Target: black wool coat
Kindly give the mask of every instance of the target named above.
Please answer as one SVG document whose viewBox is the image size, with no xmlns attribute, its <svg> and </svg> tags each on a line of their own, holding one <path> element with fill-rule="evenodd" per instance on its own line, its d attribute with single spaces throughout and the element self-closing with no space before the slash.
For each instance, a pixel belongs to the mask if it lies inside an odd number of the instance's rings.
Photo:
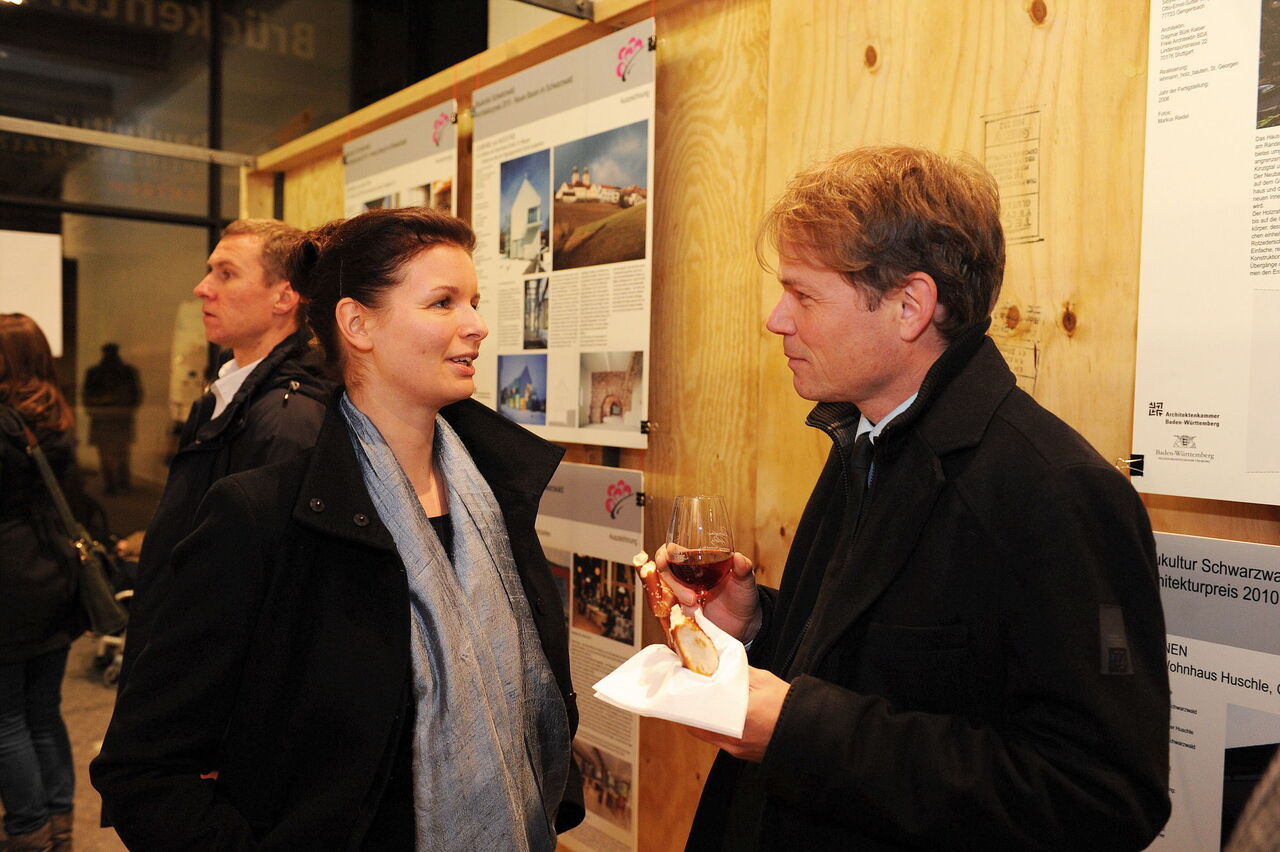
<svg viewBox="0 0 1280 852">
<path fill-rule="evenodd" d="M 1075 432 L 1021 391 L 982 324 L 958 339 L 927 374 L 915 403 L 890 423 L 876 442 L 869 500 L 855 533 L 843 515 L 845 459 L 834 450 L 801 517 L 779 591 L 762 590 L 767 619 L 751 650 L 752 662 L 791 682 L 774 734 L 759 765 L 720 755 L 708 779 L 688 844 L 690 849 L 991 850 L 1137 850 L 1145 848 L 1168 818 L 1168 686 L 1154 541 L 1145 509 L 1131 485 Z"/>
<path fill-rule="evenodd" d="M 173 574 L 152 634 L 120 696 L 100 755 L 91 766 L 91 779 L 103 797 L 104 811 L 131 850 L 356 849 L 376 838 L 366 837 L 392 766 L 407 707 L 411 665 L 409 587 L 391 535 L 376 515 L 335 397 L 314 448 L 288 461 L 223 479 L 211 490 L 198 515 L 195 531 L 174 550 Z M 539 499 L 563 452 L 471 399 L 444 408 L 441 413 L 460 436 L 502 508 L 516 564 L 543 647 L 566 704 L 572 734 L 579 717 L 569 673 L 567 633 L 562 606 L 534 528 Z M 570 774 L 556 826 L 565 831 L 583 819 L 581 777 L 567 752 Z"/>
<path fill-rule="evenodd" d="M 86 629 L 77 598 L 76 557 L 51 497 L 35 463 L 26 450 L 27 442 L 23 420 L 16 410 L 0 404 L 0 664 L 18 663 L 66 647 Z M 65 491 L 65 476 L 73 457 L 67 434 L 38 429 L 36 439 Z"/>
<path fill-rule="evenodd" d="M 288 459 L 315 443 L 332 385 L 323 377 L 320 354 L 309 345 L 310 332 L 303 327 L 278 344 L 251 373 L 218 418 L 212 419 L 215 400 L 210 392 L 194 403 L 181 435 L 178 451 L 172 460 L 164 492 L 146 531 L 137 569 L 121 682 L 127 681 L 134 660 L 150 636 L 152 624 L 168 578 L 169 563 L 176 545 L 193 530 L 197 510 L 209 489 L 222 477 Z"/>
</svg>

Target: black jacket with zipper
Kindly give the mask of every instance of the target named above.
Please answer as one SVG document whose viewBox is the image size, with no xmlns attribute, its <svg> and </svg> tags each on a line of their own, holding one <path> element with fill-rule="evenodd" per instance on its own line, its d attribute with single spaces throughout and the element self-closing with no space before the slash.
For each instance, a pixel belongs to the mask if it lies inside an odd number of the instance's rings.
<svg viewBox="0 0 1280 852">
<path fill-rule="evenodd" d="M 158 601 L 163 597 L 169 563 L 175 546 L 193 530 L 196 511 L 211 486 L 220 478 L 290 458 L 315 444 L 332 384 L 323 377 L 321 353 L 309 344 L 310 332 L 304 326 L 279 343 L 250 374 L 218 418 L 211 417 L 216 402 L 211 392 L 194 402 L 170 468 L 163 494 L 146 532 L 138 565 L 121 681 L 126 680 L 135 658 L 149 637 Z"/>
</svg>

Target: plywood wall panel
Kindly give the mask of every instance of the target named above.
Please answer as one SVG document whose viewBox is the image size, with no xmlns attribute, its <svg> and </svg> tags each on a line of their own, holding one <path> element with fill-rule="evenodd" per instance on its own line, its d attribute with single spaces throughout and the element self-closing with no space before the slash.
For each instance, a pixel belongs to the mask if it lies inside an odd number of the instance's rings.
<svg viewBox="0 0 1280 852">
<path fill-rule="evenodd" d="M 298 227 L 311 228 L 342 216 L 344 211 L 344 168 L 340 152 L 326 155 L 287 171 L 285 177 L 284 202 L 284 220 Z"/>
<path fill-rule="evenodd" d="M 759 320 L 756 301 L 757 270 L 749 245 L 762 200 L 768 58 L 769 0 L 705 0 L 668 9 L 658 2 L 658 43 L 652 328 L 649 418 L 657 425 L 645 454 L 647 543 L 653 549 L 663 538 L 675 493 L 723 493 L 727 498 L 738 546 L 751 553 L 757 465 L 756 336 Z M 682 850 L 703 779 L 715 751 L 672 724 L 642 720 L 639 797 L 641 850 Z M 662 641 L 655 621 L 645 621 L 646 641 Z"/>
<path fill-rule="evenodd" d="M 1049 0 L 1039 22 L 1026 3 L 983 0 L 843 0 L 801 4 L 774 0 L 770 68 L 768 194 L 773 197 L 797 168 L 838 151 L 865 144 L 905 143 L 983 158 L 986 121 L 1000 114 L 1025 109 L 1038 113 L 1041 133 L 1038 157 L 1040 240 L 1010 246 L 1002 306 L 1018 305 L 1023 316 L 1036 309 L 1043 319 L 1031 342 L 1039 347 L 1039 369 L 1032 390 L 1037 399 L 1075 426 L 1110 460 L 1127 454 L 1130 439 L 1139 240 L 1147 4 Z M 768 559 L 774 563 L 786 550 L 785 519 L 795 519 L 830 443 L 806 438 L 785 450 L 782 468 L 761 474 L 757 519 L 760 536 L 777 527 Z M 786 421 L 771 419 L 761 436 L 762 445 L 781 446 L 804 429 L 774 342 L 762 342 L 761 409 L 786 413 Z M 762 281 L 762 310 L 776 298 L 777 284 L 767 275 Z"/>
<path fill-rule="evenodd" d="M 272 173 L 254 171 L 243 167 L 240 173 L 239 216 L 246 218 L 274 218 L 274 177 Z"/>
</svg>

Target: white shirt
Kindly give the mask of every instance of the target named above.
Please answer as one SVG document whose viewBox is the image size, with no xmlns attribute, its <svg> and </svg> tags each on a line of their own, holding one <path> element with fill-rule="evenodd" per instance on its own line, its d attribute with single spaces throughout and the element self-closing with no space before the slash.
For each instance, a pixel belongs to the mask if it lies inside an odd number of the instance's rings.
<svg viewBox="0 0 1280 852">
<path fill-rule="evenodd" d="M 215 406 L 211 419 L 217 418 L 226 408 L 231 400 L 254 369 L 266 356 L 249 364 L 241 367 L 234 358 L 223 364 L 219 371 L 219 377 L 211 384 L 210 389 L 215 398 Z"/>
<path fill-rule="evenodd" d="M 861 415 L 855 436 L 855 440 L 865 433 L 870 432 L 870 441 L 874 444 L 876 440 L 885 427 L 897 416 L 906 410 L 917 399 L 918 391 L 905 400 L 877 423 L 873 424 L 867 419 L 865 415 Z"/>
</svg>

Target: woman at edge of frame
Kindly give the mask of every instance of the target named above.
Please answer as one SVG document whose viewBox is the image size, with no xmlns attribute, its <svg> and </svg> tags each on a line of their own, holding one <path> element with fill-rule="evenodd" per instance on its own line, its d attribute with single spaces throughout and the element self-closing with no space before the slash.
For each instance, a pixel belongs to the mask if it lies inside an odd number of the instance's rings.
<svg viewBox="0 0 1280 852">
<path fill-rule="evenodd" d="M 71 849 L 75 774 L 69 738 L 61 712 L 61 689 L 71 643 L 86 629 L 76 595 L 75 561 L 50 494 L 33 459 L 27 454 L 28 434 L 34 435 L 57 478 L 62 481 L 74 460 L 70 437 L 74 422 L 71 407 L 59 389 L 52 354 L 45 335 L 34 320 L 21 313 L 0 313 L 0 802 L 4 807 L 5 849 L 15 852 L 60 852 Z"/>
<path fill-rule="evenodd" d="M 315 448 L 289 461 L 223 479 L 207 494 L 194 532 L 174 551 L 174 588 L 119 700 L 102 751 L 90 770 L 107 814 L 130 849 L 555 849 L 557 835 L 583 818 L 581 779 L 570 750 L 578 716 L 571 684 L 564 613 L 534 528 L 539 499 L 563 452 L 471 399 L 475 358 L 488 329 L 479 315 L 473 232 L 463 221 L 426 208 L 372 211 L 318 228 L 300 249 L 294 283 L 309 300 L 308 317 L 341 386 L 334 392 Z"/>
</svg>

